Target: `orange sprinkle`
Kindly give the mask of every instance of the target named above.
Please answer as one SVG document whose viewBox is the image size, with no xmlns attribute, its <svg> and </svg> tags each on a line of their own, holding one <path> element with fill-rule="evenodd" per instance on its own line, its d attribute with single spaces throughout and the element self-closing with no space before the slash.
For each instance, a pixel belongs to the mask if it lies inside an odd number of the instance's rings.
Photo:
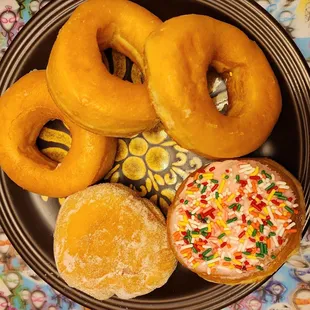
<svg viewBox="0 0 310 310">
<path fill-rule="evenodd" d="M 267 238 L 267 243 L 266 241 L 267 245 L 267 248 L 271 248 L 271 239 L 269 238 Z"/>
<path fill-rule="evenodd" d="M 238 256 L 242 255 L 242 252 L 236 252 L 235 251 L 234 256 Z"/>
<path fill-rule="evenodd" d="M 253 192 L 255 192 L 256 194 L 257 190 L 257 186 L 255 181 L 250 182 L 252 183 Z"/>
<path fill-rule="evenodd" d="M 286 228 L 288 225 L 288 223 L 284 223 L 284 225 L 282 225 Z"/>
<path fill-rule="evenodd" d="M 225 245 L 228 247 L 226 248 L 229 248 L 230 250 L 231 246 L 230 244 Z"/>
<path fill-rule="evenodd" d="M 256 268 L 254 266 L 250 266 L 246 268 L 248 270 L 246 271 L 254 270 Z"/>
<path fill-rule="evenodd" d="M 252 227 L 258 230 L 259 230 L 259 224 L 258 223 L 254 223 L 254 221 L 251 225 Z"/>
<path fill-rule="evenodd" d="M 181 250 L 181 254 L 186 254 L 191 253 L 192 249 L 191 251 L 191 248 L 189 248 Z"/>
<path fill-rule="evenodd" d="M 197 180 L 199 176 L 199 172 L 198 171 L 195 175 L 194 179 Z"/>
<path fill-rule="evenodd" d="M 176 241 L 178 241 L 182 239 L 182 236 L 179 231 L 176 231 L 173 235 L 173 239 Z"/>
<path fill-rule="evenodd" d="M 288 220 L 288 217 L 286 216 L 274 214 L 274 218 L 277 219 Z"/>
<path fill-rule="evenodd" d="M 253 211 L 249 213 L 255 217 L 259 217 L 259 213 Z"/>
<path fill-rule="evenodd" d="M 297 214 L 299 213 L 299 211 L 295 209 L 294 208 L 294 213 Z"/>
<path fill-rule="evenodd" d="M 202 241 L 198 241 L 194 243 L 197 245 L 204 245 L 206 243 Z"/>
<path fill-rule="evenodd" d="M 297 229 L 290 229 L 285 231 L 287 232 L 285 233 L 296 233 L 297 231 Z"/>
<path fill-rule="evenodd" d="M 232 264 L 229 262 L 223 262 L 222 265 L 225 266 L 230 266 Z"/>
<path fill-rule="evenodd" d="M 199 191 L 199 188 L 196 187 L 191 187 L 189 190 L 189 191 L 196 192 Z M 187 189 L 188 190 L 188 189 Z"/>
<path fill-rule="evenodd" d="M 273 231 L 276 231 L 278 229 L 277 226 L 273 226 L 269 228 Z"/>
</svg>

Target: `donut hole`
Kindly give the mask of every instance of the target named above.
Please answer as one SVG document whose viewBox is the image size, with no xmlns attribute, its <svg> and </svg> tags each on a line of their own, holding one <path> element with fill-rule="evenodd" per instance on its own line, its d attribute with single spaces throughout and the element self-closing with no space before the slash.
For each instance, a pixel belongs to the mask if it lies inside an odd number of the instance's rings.
<svg viewBox="0 0 310 310">
<path fill-rule="evenodd" d="M 227 93 L 226 79 L 220 74 L 216 71 L 216 69 L 210 66 L 207 72 L 207 81 L 208 89 L 210 96 L 212 99 L 216 107 L 219 112 L 225 115 L 227 115 L 229 108 L 228 91 Z"/>
<path fill-rule="evenodd" d="M 139 66 L 128 57 L 116 50 L 111 48 L 101 50 L 102 57 L 102 61 L 107 68 L 110 73 L 118 77 L 123 80 L 136 84 L 144 84 L 144 76 Z"/>
<path fill-rule="evenodd" d="M 36 144 L 39 150 L 43 155 L 47 157 L 53 161 L 58 163 L 62 162 L 64 158 L 67 154 L 71 146 L 72 139 L 71 134 L 68 128 L 62 121 L 58 120 L 51 120 L 44 125 L 40 132 L 39 136 L 37 137 Z"/>
</svg>

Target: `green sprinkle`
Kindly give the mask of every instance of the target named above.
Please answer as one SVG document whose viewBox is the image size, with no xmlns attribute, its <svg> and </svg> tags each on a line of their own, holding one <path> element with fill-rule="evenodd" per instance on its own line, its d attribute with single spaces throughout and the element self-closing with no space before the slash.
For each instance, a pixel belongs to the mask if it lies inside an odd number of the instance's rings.
<svg viewBox="0 0 310 310">
<path fill-rule="evenodd" d="M 254 256 L 261 258 L 264 258 L 264 254 L 260 253 L 258 253 Z"/>
<path fill-rule="evenodd" d="M 199 175 L 199 179 L 202 179 L 203 177 L 203 175 Z"/>
<path fill-rule="evenodd" d="M 197 217 L 199 220 L 202 220 L 202 218 L 201 214 L 198 214 Z"/>
<path fill-rule="evenodd" d="M 259 248 L 260 246 L 260 242 L 256 242 L 256 247 Z"/>
<path fill-rule="evenodd" d="M 224 260 L 227 261 L 231 261 L 231 258 L 227 257 L 224 257 Z"/>
<path fill-rule="evenodd" d="M 265 188 L 266 192 L 267 191 L 271 189 L 275 186 L 275 183 L 271 183 L 268 187 Z"/>
<path fill-rule="evenodd" d="M 186 206 L 188 204 L 188 200 L 185 200 L 184 203 Z"/>
<path fill-rule="evenodd" d="M 267 244 L 263 243 L 263 252 L 266 256 L 268 253 Z"/>
<path fill-rule="evenodd" d="M 264 267 L 262 267 L 258 265 L 257 264 L 256 268 L 261 271 L 265 270 L 262 268 Z"/>
<path fill-rule="evenodd" d="M 199 235 L 199 232 L 195 231 L 194 232 L 193 230 L 192 235 Z"/>
<path fill-rule="evenodd" d="M 259 184 L 263 183 L 263 180 L 259 180 L 258 183 Z"/>
<path fill-rule="evenodd" d="M 293 214 L 294 213 L 293 209 L 292 209 L 287 206 L 283 207 L 289 212 Z"/>
<path fill-rule="evenodd" d="M 206 234 L 208 230 L 208 227 L 204 227 L 206 228 L 202 228 L 200 231 L 200 234 Z"/>
<path fill-rule="evenodd" d="M 240 178 L 240 176 L 238 175 L 236 175 L 236 180 L 239 184 Z"/>
<path fill-rule="evenodd" d="M 197 187 L 200 188 L 201 186 L 201 184 L 198 184 Z"/>
<path fill-rule="evenodd" d="M 270 232 L 268 236 L 270 238 L 272 236 L 276 236 L 276 233 L 274 232 Z"/>
<path fill-rule="evenodd" d="M 215 198 L 218 199 L 219 197 L 219 193 L 217 191 L 215 194 Z"/>
<path fill-rule="evenodd" d="M 257 229 L 254 229 L 252 233 L 252 237 L 255 237 L 257 233 Z"/>
<path fill-rule="evenodd" d="M 259 227 L 260 233 L 263 233 L 264 231 L 264 225 L 261 224 Z"/>
<path fill-rule="evenodd" d="M 234 203 L 232 204 L 227 208 L 231 209 L 233 208 L 238 204 Z"/>
<path fill-rule="evenodd" d="M 243 252 L 244 255 L 251 255 L 251 253 L 249 252 Z"/>
<path fill-rule="evenodd" d="M 207 186 L 204 186 L 202 190 L 201 189 L 201 194 L 205 193 L 207 188 Z"/>
<path fill-rule="evenodd" d="M 282 196 L 282 193 L 280 192 L 275 192 L 274 195 L 278 196 Z"/>
<path fill-rule="evenodd" d="M 206 250 L 201 254 L 204 256 L 205 256 L 210 252 L 213 250 L 210 248 Z"/>
<path fill-rule="evenodd" d="M 241 204 L 238 204 L 237 211 L 240 212 L 241 208 Z"/>
<path fill-rule="evenodd" d="M 198 253 L 197 249 L 194 247 L 192 247 L 192 251 L 195 253 Z"/>
<path fill-rule="evenodd" d="M 248 220 L 247 223 L 247 225 L 251 225 L 252 221 L 250 220 Z"/>
<path fill-rule="evenodd" d="M 273 223 L 269 220 L 267 220 L 267 224 L 270 226 L 273 226 Z"/>
<path fill-rule="evenodd" d="M 283 200 L 287 200 L 287 197 L 285 196 L 277 196 L 278 199 Z"/>
<path fill-rule="evenodd" d="M 271 255 L 272 260 L 273 259 L 276 259 L 276 256 L 275 255 Z"/>
<path fill-rule="evenodd" d="M 228 179 L 229 177 L 229 175 L 225 175 L 225 179 Z"/>
<path fill-rule="evenodd" d="M 213 183 L 216 183 L 214 184 L 218 183 L 218 180 L 214 179 L 209 180 Z"/>
<path fill-rule="evenodd" d="M 236 217 L 229 219 L 225 222 L 228 224 L 231 223 L 235 221 L 237 221 L 238 218 Z"/>
<path fill-rule="evenodd" d="M 264 251 L 263 243 L 260 242 L 259 244 L 260 252 L 261 254 L 265 254 Z"/>
<path fill-rule="evenodd" d="M 221 234 L 218 236 L 218 239 L 221 239 L 225 236 L 227 235 L 224 233 Z"/>
<path fill-rule="evenodd" d="M 206 257 L 207 262 L 208 261 L 213 259 L 214 257 L 214 255 L 209 255 L 211 256 Z"/>
</svg>

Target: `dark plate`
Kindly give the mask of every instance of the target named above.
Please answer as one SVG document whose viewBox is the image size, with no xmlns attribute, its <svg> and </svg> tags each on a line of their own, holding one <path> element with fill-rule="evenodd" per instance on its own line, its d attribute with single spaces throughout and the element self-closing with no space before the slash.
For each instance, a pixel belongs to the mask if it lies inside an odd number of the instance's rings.
<svg viewBox="0 0 310 310">
<path fill-rule="evenodd" d="M 235 25 L 243 30 L 263 48 L 280 82 L 283 99 L 283 110 L 280 119 L 268 141 L 250 156 L 268 156 L 279 162 L 298 177 L 304 187 L 306 202 L 309 208 L 310 193 L 310 157 L 309 134 L 310 106 L 310 81 L 309 70 L 305 61 L 295 45 L 278 24 L 257 5 L 247 0 L 140 0 L 136 2 L 145 7 L 164 20 L 182 14 L 195 13 L 208 15 Z M 238 300 L 260 286 L 259 284 L 232 287 L 208 283 L 192 273 L 179 267 L 165 286 L 145 296 L 127 301 L 112 298 L 103 302 L 99 302 L 84 294 L 68 287 L 58 276 L 53 257 L 53 232 L 59 205 L 58 201 L 50 199 L 46 202 L 39 196 L 24 191 L 7 178 L 5 174 L 1 172 L 1 199 L 0 210 L 1 224 L 14 246 L 28 264 L 45 280 L 60 292 L 72 299 L 92 309 L 220 309 Z M 55 0 L 31 20 L 20 33 L 9 48 L 0 65 L 0 94 L 20 77 L 34 69 L 42 69 L 46 67 L 50 51 L 59 30 L 76 6 L 83 1 L 69 0 Z M 128 183 L 121 175 L 117 175 L 117 181 Z M 195 160 L 191 157 L 191 167 L 195 167 Z M 125 138 L 124 142 L 127 146 L 131 141 Z M 307 207 L 307 224 L 310 213 Z"/>
</svg>

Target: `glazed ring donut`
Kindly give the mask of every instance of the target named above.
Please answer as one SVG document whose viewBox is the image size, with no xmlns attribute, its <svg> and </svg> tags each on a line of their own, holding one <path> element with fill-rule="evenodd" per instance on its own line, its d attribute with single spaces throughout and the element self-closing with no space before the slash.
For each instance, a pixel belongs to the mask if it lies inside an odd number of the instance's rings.
<svg viewBox="0 0 310 310">
<path fill-rule="evenodd" d="M 129 57 L 144 71 L 144 64 L 143 53 L 145 41 L 149 34 L 157 28 L 161 23 L 159 19 L 143 8 L 129 1 L 123 0 L 90 0 L 79 6 L 72 15 L 60 32 L 51 53 L 47 70 L 47 77 L 49 89 L 54 100 L 61 110 L 76 123 L 89 130 L 106 136 L 127 137 L 152 128 L 157 124 L 157 116 L 150 102 L 146 85 L 135 85 L 111 75 L 102 61 L 102 57 L 98 45 L 102 51 L 110 46 Z"/>
<path fill-rule="evenodd" d="M 255 150 L 266 141 L 278 119 L 281 109 L 281 95 L 277 80 L 268 62 L 260 48 L 241 31 L 234 27 L 206 16 L 192 15 L 187 15 L 174 18 L 163 23 L 149 38 L 146 43 L 145 54 L 147 65 L 147 72 L 148 86 L 155 109 L 170 136 L 185 148 L 208 158 L 228 158 L 242 156 Z M 227 78 L 227 85 L 230 107 L 226 116 L 218 112 L 209 95 L 206 83 L 206 72 L 210 65 Z M 163 74 L 163 67 L 166 74 Z"/>
<path fill-rule="evenodd" d="M 113 163 L 116 151 L 116 140 L 112 138 L 107 138 L 87 131 L 79 127 L 66 118 L 56 106 L 49 95 L 46 83 L 45 71 L 33 71 L 16 82 L 0 99 L 0 114 L 2 118 L 0 136 L 0 166 L 14 182 L 26 190 L 51 197 L 64 197 L 86 188 L 86 187 L 102 178 L 111 167 Z M 36 140 L 43 126 L 49 121 L 57 118 L 62 121 L 69 127 L 72 137 L 72 146 L 60 165 L 49 159 L 40 152 L 36 146 Z"/>
</svg>

